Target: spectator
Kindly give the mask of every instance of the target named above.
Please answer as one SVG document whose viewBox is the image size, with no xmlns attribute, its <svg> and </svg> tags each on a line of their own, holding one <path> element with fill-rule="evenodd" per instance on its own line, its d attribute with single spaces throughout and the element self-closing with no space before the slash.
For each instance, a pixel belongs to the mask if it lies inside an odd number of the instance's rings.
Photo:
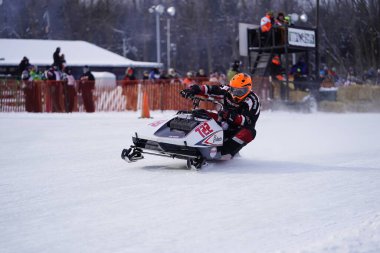
<svg viewBox="0 0 380 253">
<path fill-rule="evenodd" d="M 149 80 L 159 80 L 161 75 L 160 74 L 159 69 L 157 68 L 153 68 L 149 74 Z"/>
<path fill-rule="evenodd" d="M 76 90 L 75 85 L 76 87 L 76 82 L 74 77 L 72 74 L 71 68 L 67 67 L 66 67 L 63 75 L 64 87 L 65 107 L 65 111 L 68 112 L 73 112 L 74 110 L 74 103 L 76 95 Z"/>
<path fill-rule="evenodd" d="M 169 68 L 168 73 L 168 75 L 170 79 L 174 79 L 179 78 L 179 76 L 177 72 L 176 72 L 174 68 Z"/>
<path fill-rule="evenodd" d="M 95 112 L 95 108 L 93 98 L 93 91 L 95 88 L 95 79 L 88 66 L 86 64 L 83 69 L 83 73 L 81 77 L 80 76 L 78 91 L 82 96 L 84 105 L 86 112 Z"/>
<path fill-rule="evenodd" d="M 30 78 L 32 81 L 33 90 L 34 95 L 33 104 L 33 108 L 34 112 L 42 112 L 42 96 L 41 98 L 42 92 L 42 84 L 41 80 L 45 79 L 44 78 L 43 73 L 40 71 L 39 70 L 38 66 L 34 65 L 32 66 L 31 67 L 30 74 Z"/>
<path fill-rule="evenodd" d="M 297 63 L 291 67 L 291 69 L 290 74 L 293 75 L 297 74 L 302 75 L 306 75 L 308 74 L 308 70 L 307 66 L 303 57 L 300 57 Z M 327 76 L 327 73 L 326 74 Z"/>
<path fill-rule="evenodd" d="M 24 92 L 25 102 L 25 110 L 28 112 L 33 112 L 34 98 L 33 82 L 32 81 L 30 75 L 30 66 L 29 66 L 22 71 L 21 77 L 22 85 L 21 87 Z"/>
<path fill-rule="evenodd" d="M 336 69 L 337 68 L 333 67 L 329 70 L 328 71 L 328 75 L 329 75 L 331 76 L 334 83 L 337 83 L 339 81 L 339 77 L 336 71 Z"/>
<path fill-rule="evenodd" d="M 143 75 L 142 79 L 144 80 L 148 80 L 149 78 L 149 72 L 145 70 L 144 72 L 143 70 Z"/>
<path fill-rule="evenodd" d="M 19 65 L 19 73 L 22 74 L 24 70 L 28 70 L 26 69 L 30 66 L 29 59 L 25 56 L 24 56 Z"/>
<path fill-rule="evenodd" d="M 187 85 L 186 86 L 186 87 L 190 87 L 191 85 L 195 84 L 195 81 L 193 77 L 193 74 L 190 70 L 189 73 L 188 71 L 184 80 L 183 79 L 183 84 Z"/>
<path fill-rule="evenodd" d="M 213 71 L 215 72 L 211 73 L 209 81 L 213 83 L 219 83 L 219 73 L 217 71 Z"/>
<path fill-rule="evenodd" d="M 320 86 L 324 88 L 330 88 L 335 86 L 334 83 L 332 75 L 329 74 L 325 75 L 326 71 L 320 71 L 320 78 L 322 81 L 321 80 L 321 84 Z"/>
<path fill-rule="evenodd" d="M 346 86 L 356 83 L 358 83 L 358 78 L 356 76 L 356 72 L 353 67 L 349 67 L 348 73 L 347 75 L 346 82 L 343 84 Z"/>
<path fill-rule="evenodd" d="M 307 75 L 305 74 L 303 74 L 302 69 L 303 68 L 300 67 L 296 68 L 295 72 L 292 73 L 294 78 L 294 88 L 297 90 L 307 91 L 308 90 Z"/>
<path fill-rule="evenodd" d="M 274 23 L 276 28 L 276 43 L 277 45 L 281 45 L 285 43 L 285 27 L 283 26 L 287 25 L 287 21 L 285 19 L 284 13 L 280 12 L 279 12 L 276 19 Z"/>
<path fill-rule="evenodd" d="M 60 71 L 63 71 L 66 66 L 66 63 L 65 56 L 66 55 L 62 54 L 60 56 L 60 64 L 58 68 Z"/>
<path fill-rule="evenodd" d="M 126 70 L 125 75 L 123 79 L 122 86 L 123 84 L 123 92 L 126 97 L 126 109 L 129 110 L 135 110 L 135 106 L 137 102 L 136 100 L 137 98 L 138 88 L 136 79 L 135 75 L 135 71 L 132 67 L 128 67 Z"/>
<path fill-rule="evenodd" d="M 52 104 L 52 112 L 62 112 L 61 107 L 59 102 L 60 94 L 60 88 L 59 84 L 56 80 L 60 80 L 60 75 L 58 71 L 56 66 L 53 65 L 45 72 L 48 86 Z"/>
<path fill-rule="evenodd" d="M 279 12 L 276 18 L 274 23 L 275 23 L 276 26 L 285 26 L 287 24 L 287 20 L 286 22 L 284 14 L 285 13 Z"/>
<path fill-rule="evenodd" d="M 260 26 L 262 34 L 270 31 L 274 22 L 273 13 L 272 11 L 267 11 L 265 16 L 261 18 Z"/>
<path fill-rule="evenodd" d="M 205 78 L 207 78 L 207 74 L 206 76 L 205 72 L 203 68 L 200 68 L 196 74 L 196 77 Z"/>
<path fill-rule="evenodd" d="M 29 73 L 30 73 L 30 76 L 33 81 L 39 81 L 43 79 L 43 74 L 38 70 L 38 66 L 34 65 L 35 66 L 30 65 L 31 69 Z"/>
<path fill-rule="evenodd" d="M 240 70 L 241 62 L 237 60 L 235 60 L 231 65 L 231 66 L 227 73 L 227 78 L 228 82 L 230 81 L 232 77 L 241 72 Z"/>
<path fill-rule="evenodd" d="M 261 38 L 264 45 L 265 47 L 269 43 L 272 36 L 271 37 L 271 32 L 272 26 L 274 22 L 273 12 L 271 11 L 267 11 L 265 16 L 261 18 L 260 24 Z"/>
<path fill-rule="evenodd" d="M 169 76 L 166 70 L 164 69 L 163 69 L 160 74 L 160 78 L 161 80 L 165 80 L 169 79 Z"/>
<path fill-rule="evenodd" d="M 128 67 L 126 70 L 125 75 L 123 79 L 125 81 L 132 81 L 136 80 L 135 73 L 134 69 L 132 67 Z"/>
<path fill-rule="evenodd" d="M 380 85 L 380 68 L 378 68 L 377 71 L 377 76 L 376 85 Z"/>
<path fill-rule="evenodd" d="M 272 81 L 271 80 L 271 85 L 269 95 L 271 99 L 276 98 L 277 94 L 279 94 L 282 100 L 283 98 L 284 100 L 286 93 L 285 86 L 281 84 L 284 80 L 283 74 L 284 76 L 285 72 L 282 66 L 280 58 L 277 54 L 272 59 L 269 66 L 270 77 Z"/>
<path fill-rule="evenodd" d="M 203 68 L 201 68 L 197 71 L 196 76 L 197 83 L 198 82 L 206 81 L 208 78 Z"/>
<path fill-rule="evenodd" d="M 61 65 L 61 58 L 60 51 L 60 47 L 59 48 L 58 46 L 53 54 L 53 65 L 58 67 L 59 69 Z"/>
<path fill-rule="evenodd" d="M 372 67 L 370 68 L 366 71 L 365 72 L 363 75 L 363 81 L 365 81 L 367 83 L 372 84 L 376 83 L 377 76 L 376 73 L 375 68 Z"/>
<path fill-rule="evenodd" d="M 219 76 L 219 80 L 218 78 L 220 84 L 223 85 L 227 85 L 227 78 L 225 74 L 221 73 Z"/>
<path fill-rule="evenodd" d="M 170 83 L 179 83 L 180 81 L 180 77 L 178 73 L 176 72 L 174 68 L 170 68 L 168 72 L 168 76 L 170 80 L 171 79 Z"/>
</svg>

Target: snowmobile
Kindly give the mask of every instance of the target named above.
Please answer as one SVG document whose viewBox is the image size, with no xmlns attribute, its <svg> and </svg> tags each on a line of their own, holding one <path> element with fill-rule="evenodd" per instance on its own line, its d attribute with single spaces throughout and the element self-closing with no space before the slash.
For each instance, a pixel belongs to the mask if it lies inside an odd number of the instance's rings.
<svg viewBox="0 0 380 253">
<path fill-rule="evenodd" d="M 145 154 L 186 160 L 187 169 L 201 169 L 206 163 L 206 161 L 215 160 L 220 160 L 221 156 L 218 147 L 223 145 L 224 137 L 223 121 L 219 122 L 213 119 L 206 110 L 198 108 L 201 101 L 215 103 L 220 112 L 224 106 L 216 99 L 212 97 L 198 96 L 190 96 L 193 106 L 193 110 L 181 110 L 169 119 L 150 122 L 143 131 L 136 132 L 132 138 L 133 145 L 127 149 L 123 149 L 120 157 L 128 162 L 135 162 L 144 158 Z"/>
</svg>

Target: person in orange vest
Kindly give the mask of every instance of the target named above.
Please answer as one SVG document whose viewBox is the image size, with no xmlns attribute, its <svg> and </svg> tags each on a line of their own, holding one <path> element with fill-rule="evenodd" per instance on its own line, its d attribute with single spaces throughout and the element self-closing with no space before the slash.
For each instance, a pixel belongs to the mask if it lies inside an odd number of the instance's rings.
<svg viewBox="0 0 380 253">
<path fill-rule="evenodd" d="M 190 87 L 191 85 L 195 84 L 195 81 L 193 77 L 193 74 L 190 70 L 189 73 L 188 71 L 184 80 L 183 79 L 183 84 L 187 85 L 186 86 L 186 87 Z"/>
<path fill-rule="evenodd" d="M 267 11 L 265 16 L 262 19 L 261 17 L 260 27 L 262 38 L 264 42 L 264 46 L 266 46 L 268 43 L 271 37 L 271 35 L 270 37 L 272 27 L 274 22 L 274 18 L 273 13 L 272 11 Z"/>
</svg>

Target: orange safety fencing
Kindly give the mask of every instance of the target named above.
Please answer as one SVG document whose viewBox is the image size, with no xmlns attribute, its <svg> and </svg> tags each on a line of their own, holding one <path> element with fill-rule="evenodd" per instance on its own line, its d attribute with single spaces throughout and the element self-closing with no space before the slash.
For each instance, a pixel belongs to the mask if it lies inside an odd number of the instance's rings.
<svg viewBox="0 0 380 253">
<path fill-rule="evenodd" d="M 147 93 L 149 104 L 149 110 L 189 110 L 192 106 L 191 101 L 181 97 L 179 92 L 187 86 L 179 81 L 171 80 L 158 80 L 154 81 L 146 80 L 138 80 L 134 81 L 117 81 L 116 85 L 96 87 L 92 92 L 92 99 L 96 111 L 136 111 L 142 109 L 143 98 L 143 94 Z M 77 85 L 71 93 L 67 85 L 61 81 L 36 81 L 0 80 L 0 112 L 61 112 L 74 111 L 85 112 L 83 94 L 78 93 Z M 265 109 L 268 101 L 270 85 L 268 78 L 263 78 L 259 77 L 254 79 L 253 89 L 260 98 L 261 102 Z M 201 107 L 205 109 L 213 109 L 215 105 L 201 102 Z M 199 83 L 216 84 L 204 81 Z"/>
</svg>

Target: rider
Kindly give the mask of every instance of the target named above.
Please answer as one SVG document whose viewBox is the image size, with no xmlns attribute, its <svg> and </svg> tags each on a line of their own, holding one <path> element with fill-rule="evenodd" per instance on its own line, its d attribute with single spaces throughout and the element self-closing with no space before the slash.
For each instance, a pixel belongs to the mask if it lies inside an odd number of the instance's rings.
<svg viewBox="0 0 380 253">
<path fill-rule="evenodd" d="M 260 113 L 260 104 L 258 96 L 252 91 L 252 79 L 248 74 L 242 73 L 238 73 L 232 77 L 228 86 L 204 85 L 193 85 L 188 89 L 182 90 L 181 95 L 186 98 L 196 95 L 204 95 L 213 96 L 222 99 L 223 109 L 218 114 L 210 113 L 211 117 L 220 122 L 222 126 L 227 122 L 227 127 L 225 131 L 225 141 L 223 145 L 219 150 L 222 159 L 230 159 L 242 149 L 246 145 L 254 139 L 256 135 L 255 125 Z"/>
</svg>

